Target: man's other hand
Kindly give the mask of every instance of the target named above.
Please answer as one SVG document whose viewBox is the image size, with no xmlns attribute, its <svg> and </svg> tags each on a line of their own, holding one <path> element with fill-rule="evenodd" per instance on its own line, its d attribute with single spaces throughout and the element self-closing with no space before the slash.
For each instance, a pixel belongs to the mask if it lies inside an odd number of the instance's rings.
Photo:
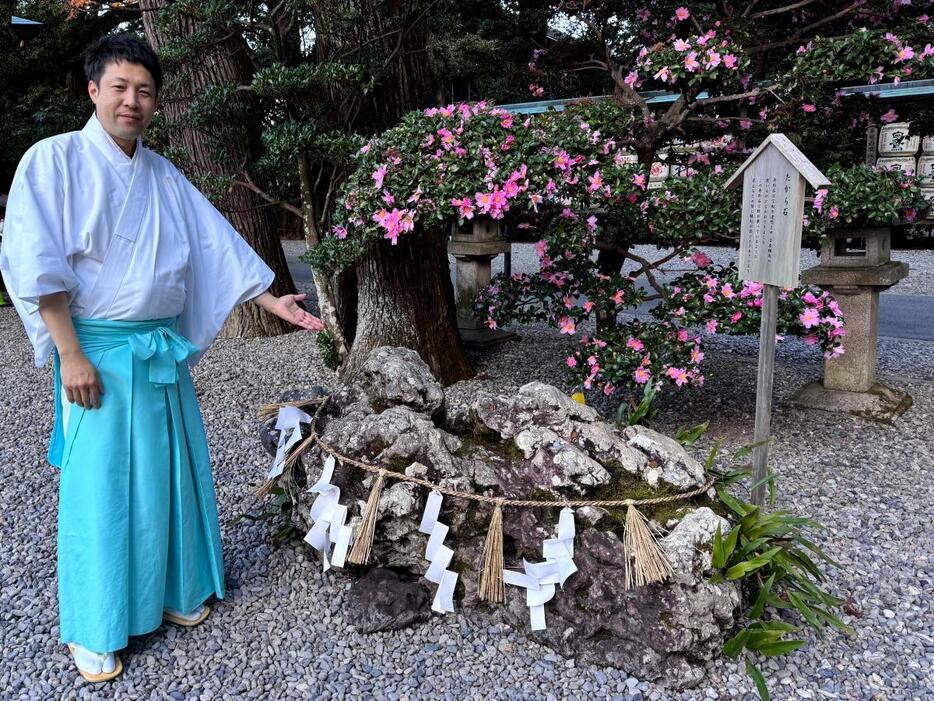
<svg viewBox="0 0 934 701">
<path fill-rule="evenodd" d="M 321 320 L 303 309 L 298 303 L 305 299 L 305 293 L 295 295 L 285 295 L 274 299 L 273 303 L 266 309 L 270 312 L 296 326 L 312 331 L 321 331 L 324 327 Z"/>
<path fill-rule="evenodd" d="M 62 386 L 69 402 L 74 403 L 86 409 L 95 409 L 100 407 L 100 396 L 105 392 L 97 370 L 82 352 L 60 355 L 60 370 Z"/>
</svg>

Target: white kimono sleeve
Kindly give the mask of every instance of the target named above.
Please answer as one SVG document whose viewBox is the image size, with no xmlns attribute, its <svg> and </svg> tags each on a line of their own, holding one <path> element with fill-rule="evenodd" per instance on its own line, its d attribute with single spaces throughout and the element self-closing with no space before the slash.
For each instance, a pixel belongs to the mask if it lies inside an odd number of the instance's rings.
<svg viewBox="0 0 934 701">
<path fill-rule="evenodd" d="M 201 352 L 189 359 L 191 364 L 196 363 L 211 344 L 234 307 L 263 293 L 273 283 L 274 273 L 262 259 L 231 226 L 223 215 L 186 179 L 179 174 L 177 180 L 190 247 L 190 259 L 186 282 L 186 301 L 178 322 L 179 332 L 190 340 Z"/>
<path fill-rule="evenodd" d="M 39 297 L 59 292 L 72 292 L 80 283 L 70 263 L 70 257 L 80 252 L 82 242 L 68 238 L 63 225 L 65 175 L 56 163 L 51 144 L 41 142 L 26 152 L 18 167 L 9 193 L 0 252 L 0 265 L 6 289 L 24 324 L 28 336 L 34 347 L 36 364 L 42 366 L 48 358 L 51 346 L 45 326 L 38 312 Z"/>
</svg>

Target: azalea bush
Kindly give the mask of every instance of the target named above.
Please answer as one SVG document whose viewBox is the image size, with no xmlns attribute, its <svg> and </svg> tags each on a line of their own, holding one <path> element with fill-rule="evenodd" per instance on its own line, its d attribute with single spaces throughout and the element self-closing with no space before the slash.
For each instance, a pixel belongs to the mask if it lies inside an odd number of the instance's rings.
<svg viewBox="0 0 934 701">
<path fill-rule="evenodd" d="M 845 224 L 866 225 L 888 225 L 900 222 L 915 222 L 928 206 L 915 174 L 907 174 L 896 168 L 888 169 L 872 168 L 862 165 L 849 168 L 831 167 L 826 173 L 831 182 L 831 187 L 819 189 L 815 195 L 813 206 L 816 213 L 827 225 L 838 226 Z"/>
<path fill-rule="evenodd" d="M 695 254 L 694 259 L 704 264 L 696 271 L 682 275 L 672 283 L 670 296 L 661 304 L 653 308 L 652 315 L 662 320 L 675 319 L 686 326 L 703 328 L 705 334 L 754 335 L 759 333 L 764 286 L 760 283 L 740 280 L 736 265 L 713 267 L 704 254 Z M 776 329 L 780 340 L 786 336 L 800 336 L 806 345 L 820 346 L 826 357 L 837 357 L 844 353 L 843 340 L 846 332 L 840 307 L 828 292 L 814 286 L 801 286 L 793 289 L 782 290 L 779 295 Z"/>
</svg>

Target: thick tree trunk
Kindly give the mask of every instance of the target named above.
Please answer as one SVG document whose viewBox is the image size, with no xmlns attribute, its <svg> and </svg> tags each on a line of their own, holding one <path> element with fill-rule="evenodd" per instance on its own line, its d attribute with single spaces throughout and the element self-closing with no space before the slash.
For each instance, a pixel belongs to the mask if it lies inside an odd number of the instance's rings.
<svg viewBox="0 0 934 701">
<path fill-rule="evenodd" d="M 242 84 L 251 82 L 253 67 L 241 36 L 236 34 L 199 52 L 197 62 L 186 63 L 173 75 L 167 76 L 167 86 L 160 97 L 165 112 L 172 121 L 179 119 L 194 98 L 212 84 L 231 82 Z M 272 269 L 276 277 L 270 291 L 273 295 L 294 294 L 296 289 L 278 238 L 277 221 L 268 204 L 252 191 L 237 186 L 223 196 L 217 206 L 233 226 Z M 211 151 L 206 134 L 196 129 L 183 127 L 177 130 L 177 143 L 186 153 L 189 162 L 185 164 L 194 174 L 208 176 L 240 176 L 239 169 L 251 162 L 258 151 L 260 122 L 259 118 L 243 125 L 235 137 L 225 144 L 230 157 L 221 162 Z M 223 337 L 265 337 L 294 331 L 289 324 L 252 304 L 244 304 L 233 311 L 221 331 Z M 140 0 L 144 29 L 147 39 L 158 53 L 172 37 L 165 35 L 156 24 L 156 11 L 167 6 L 167 0 Z M 196 31 L 195 20 L 182 17 L 173 30 L 180 39 L 191 35 Z M 240 95 L 236 99 L 250 101 L 250 96 Z"/>
<path fill-rule="evenodd" d="M 342 375 L 349 377 L 356 371 L 373 348 L 384 345 L 401 346 L 416 350 L 429 367 L 436 378 L 445 386 L 470 377 L 472 372 L 464 351 L 457 328 L 454 292 L 449 272 L 445 231 L 439 230 L 418 236 L 409 235 L 400 238 L 397 246 L 380 243 L 378 252 L 362 261 L 358 267 L 358 315 L 353 344 L 350 353 L 341 369 Z"/>
</svg>

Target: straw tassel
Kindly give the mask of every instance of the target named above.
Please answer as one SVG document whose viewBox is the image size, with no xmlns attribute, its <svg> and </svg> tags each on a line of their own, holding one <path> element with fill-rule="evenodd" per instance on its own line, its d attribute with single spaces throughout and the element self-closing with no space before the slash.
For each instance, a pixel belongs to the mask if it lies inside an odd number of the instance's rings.
<svg viewBox="0 0 934 701">
<path fill-rule="evenodd" d="M 503 603 L 505 599 L 505 594 L 503 574 L 504 565 L 503 550 L 502 512 L 503 500 L 499 499 L 495 503 L 494 509 L 485 541 L 479 587 L 479 599 L 493 603 Z"/>
<path fill-rule="evenodd" d="M 361 565 L 368 564 L 371 554 L 374 537 L 380 497 L 385 480 L 386 470 L 380 469 L 372 488 L 363 513 L 363 521 L 359 528 L 351 551 L 347 559 L 351 563 Z"/>
<path fill-rule="evenodd" d="M 624 535 L 624 552 L 626 559 L 625 588 L 629 590 L 635 586 L 642 586 L 650 583 L 663 581 L 672 574 L 672 569 L 662 549 L 651 532 L 644 516 L 634 505 L 629 504 L 626 516 Z"/>
</svg>

